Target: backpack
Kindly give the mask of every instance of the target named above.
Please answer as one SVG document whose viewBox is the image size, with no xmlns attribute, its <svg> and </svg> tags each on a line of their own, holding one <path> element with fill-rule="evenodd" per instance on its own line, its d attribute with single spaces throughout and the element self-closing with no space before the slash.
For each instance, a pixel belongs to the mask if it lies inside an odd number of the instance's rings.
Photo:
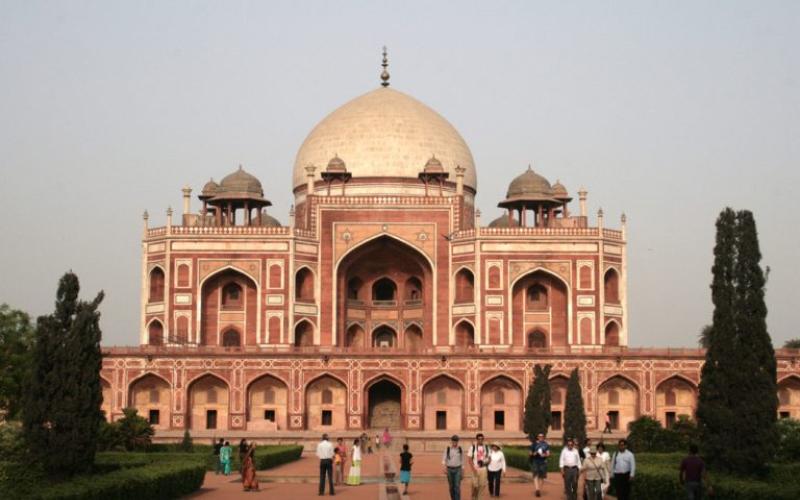
<svg viewBox="0 0 800 500">
<path fill-rule="evenodd" d="M 476 457 L 478 448 L 479 447 L 474 444 L 470 446 L 470 454 L 473 458 L 474 459 Z M 489 446 L 484 444 L 482 447 L 484 450 L 484 458 L 488 457 L 489 453 L 490 453 Z"/>
<path fill-rule="evenodd" d="M 448 445 L 446 452 L 446 457 L 448 461 L 450 458 L 450 451 L 451 447 L 449 446 Z M 463 454 L 462 448 L 459 445 L 458 449 L 459 455 L 462 456 Z"/>
</svg>

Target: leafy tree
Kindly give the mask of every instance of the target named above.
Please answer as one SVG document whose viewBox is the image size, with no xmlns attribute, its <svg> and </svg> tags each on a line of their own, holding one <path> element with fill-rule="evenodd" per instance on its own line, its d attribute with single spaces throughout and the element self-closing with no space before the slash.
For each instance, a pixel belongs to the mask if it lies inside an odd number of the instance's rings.
<svg viewBox="0 0 800 500">
<path fill-rule="evenodd" d="M 779 438 L 778 457 L 780 460 L 789 462 L 797 460 L 797 457 L 800 457 L 800 420 L 788 418 L 778 420 L 777 425 Z"/>
<path fill-rule="evenodd" d="M 712 327 L 712 325 L 705 325 L 701 330 L 698 336 L 698 344 L 701 348 L 708 349 L 710 344 L 710 338 Z"/>
<path fill-rule="evenodd" d="M 696 442 L 697 432 L 696 424 L 686 415 L 680 415 L 675 423 L 668 429 L 663 428 L 660 422 L 648 416 L 643 416 L 631 422 L 627 439 L 631 448 L 635 452 L 685 452 L 691 444 Z"/>
<path fill-rule="evenodd" d="M 580 447 L 586 440 L 586 418 L 582 396 L 582 391 L 579 378 L 578 369 L 576 368 L 571 372 L 567 387 L 565 408 L 564 429 L 564 439 L 570 438 L 574 438 Z"/>
<path fill-rule="evenodd" d="M 551 410 L 549 379 L 551 365 L 546 365 L 543 367 L 537 364 L 534 368 L 535 378 L 531 384 L 525 404 L 524 425 L 523 429 L 526 434 L 531 435 L 536 435 L 539 433 L 546 433 L 551 424 L 552 419 Z"/>
<path fill-rule="evenodd" d="M 187 428 L 184 433 L 183 438 L 180 444 L 180 449 L 185 452 L 193 452 L 193 442 L 190 433 Z"/>
<path fill-rule="evenodd" d="M 28 315 L 21 311 L 12 309 L 6 304 L 1 304 L 0 309 L 0 415 L 9 420 L 16 419 L 20 413 L 24 391 L 24 381 L 28 378 L 30 365 L 33 336 L 33 329 Z"/>
<path fill-rule="evenodd" d="M 92 302 L 78 300 L 80 287 L 77 276 L 69 271 L 59 281 L 54 314 L 38 317 L 32 359 L 31 374 L 25 395 L 23 411 L 23 426 L 32 461 L 40 463 L 51 476 L 62 477 L 89 470 L 94 462 L 98 429 L 103 418 L 100 408 L 102 396 L 99 374 L 102 362 L 99 343 L 101 336 L 98 307 L 104 296 L 101 291 Z"/>
<path fill-rule="evenodd" d="M 784 348 L 793 349 L 800 349 L 800 338 L 794 338 L 796 339 L 791 339 L 786 341 L 783 346 Z"/>
<path fill-rule="evenodd" d="M 711 290 L 714 311 L 705 363 L 702 372 L 697 413 L 702 447 L 710 466 L 740 474 L 761 473 L 773 455 L 777 444 L 775 425 L 777 410 L 776 381 L 776 363 L 770 338 L 766 328 L 766 307 L 764 301 L 765 274 L 760 265 L 761 258 L 754 219 L 749 211 L 735 212 L 728 207 L 718 217 Z"/>
<path fill-rule="evenodd" d="M 123 411 L 124 415 L 117 423 L 122 442 L 128 452 L 129 451 L 146 449 L 151 443 L 152 436 L 154 435 L 154 429 L 147 419 L 137 414 L 139 412 L 134 408 L 125 408 Z"/>
</svg>

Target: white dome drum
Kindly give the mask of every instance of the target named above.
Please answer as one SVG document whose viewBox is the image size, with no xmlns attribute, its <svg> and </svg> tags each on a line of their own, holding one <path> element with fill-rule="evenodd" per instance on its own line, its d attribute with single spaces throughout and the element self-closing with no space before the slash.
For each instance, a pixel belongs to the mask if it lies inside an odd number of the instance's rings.
<svg viewBox="0 0 800 500">
<path fill-rule="evenodd" d="M 456 165 L 464 168 L 464 186 L 476 191 L 477 183 L 473 157 L 466 143 L 456 129 L 438 113 L 419 101 L 399 91 L 387 87 L 374 90 L 350 101 L 328 115 L 310 132 L 297 153 L 293 176 L 293 188 L 304 187 L 307 181 L 306 166 L 312 165 L 317 167 L 313 177 L 319 181 L 320 174 L 335 156 L 342 159 L 355 182 L 365 178 L 375 180 L 369 194 L 383 194 L 391 178 L 416 179 L 432 156 L 440 161 L 445 171 L 449 173 L 449 182 L 456 182 Z"/>
</svg>

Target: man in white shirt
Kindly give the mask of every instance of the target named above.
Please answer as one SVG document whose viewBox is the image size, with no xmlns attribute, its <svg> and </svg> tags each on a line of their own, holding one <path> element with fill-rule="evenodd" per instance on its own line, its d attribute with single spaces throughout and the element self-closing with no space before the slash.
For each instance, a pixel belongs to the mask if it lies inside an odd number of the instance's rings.
<svg viewBox="0 0 800 500">
<path fill-rule="evenodd" d="M 322 439 L 317 445 L 316 454 L 320 461 L 319 496 L 324 495 L 325 485 L 325 475 L 327 474 L 329 486 L 329 494 L 334 496 L 333 471 L 334 446 L 329 440 L 327 434 L 323 434 Z"/>
<path fill-rule="evenodd" d="M 559 460 L 559 464 L 564 482 L 566 500 L 577 500 L 578 486 L 578 477 L 580 472 L 581 466 L 580 454 L 575 447 L 575 443 L 573 438 L 568 438 L 566 447 L 562 449 Z"/>
<path fill-rule="evenodd" d="M 477 469 L 479 460 L 484 462 L 484 464 L 488 462 L 488 456 L 490 452 L 489 446 L 484 443 L 484 436 L 481 432 L 476 435 L 476 442 L 471 445 L 469 449 L 468 456 L 471 460 L 473 472 Z"/>
<path fill-rule="evenodd" d="M 636 466 L 634 454 L 627 449 L 627 442 L 624 438 L 618 441 L 618 451 L 613 454 L 611 466 L 614 484 L 618 500 L 628 500 L 630 497 L 630 482 L 634 480 Z"/>
</svg>

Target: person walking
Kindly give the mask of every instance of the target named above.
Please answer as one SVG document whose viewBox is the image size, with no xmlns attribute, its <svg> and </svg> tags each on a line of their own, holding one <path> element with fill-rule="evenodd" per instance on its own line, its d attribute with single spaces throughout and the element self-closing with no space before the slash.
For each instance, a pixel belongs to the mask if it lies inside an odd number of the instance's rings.
<svg viewBox="0 0 800 500">
<path fill-rule="evenodd" d="M 679 479 L 686 492 L 686 498 L 689 500 L 702 500 L 703 494 L 703 484 L 707 477 L 707 473 L 704 461 L 698 455 L 698 449 L 697 445 L 691 444 L 689 450 L 689 455 L 682 460 L 680 467 Z"/>
<path fill-rule="evenodd" d="M 585 477 L 585 498 L 588 500 L 603 500 L 602 484 L 608 481 L 607 473 L 604 461 L 598 455 L 596 446 L 589 446 L 588 455 L 584 460 L 582 466 L 582 473 Z"/>
<path fill-rule="evenodd" d="M 254 455 L 256 446 L 255 443 L 251 443 L 245 453 L 242 462 L 242 478 L 244 491 L 259 491 L 259 483 L 256 476 L 255 457 Z"/>
<path fill-rule="evenodd" d="M 612 433 L 611 424 L 610 412 L 607 412 L 605 416 L 605 429 L 604 427 L 603 433 Z"/>
<path fill-rule="evenodd" d="M 354 439 L 353 446 L 351 452 L 351 464 L 346 481 L 346 484 L 350 486 L 357 486 L 361 484 L 361 473 L 362 451 L 360 439 Z"/>
<path fill-rule="evenodd" d="M 634 454 L 627 449 L 627 441 L 621 438 L 618 443 L 618 451 L 613 454 L 611 467 L 616 494 L 618 500 L 630 500 L 630 483 L 634 480 L 636 467 Z"/>
<path fill-rule="evenodd" d="M 488 471 L 482 459 L 478 461 L 475 465 L 474 463 L 473 476 L 472 494 L 471 496 L 472 500 L 481 500 L 484 496 L 484 492 L 486 491 L 488 482 Z"/>
<path fill-rule="evenodd" d="M 469 447 L 468 456 L 470 459 L 470 464 L 473 471 L 477 469 L 478 465 L 477 466 L 478 461 L 483 461 L 484 463 L 488 463 L 488 458 L 490 451 L 490 447 L 484 443 L 484 435 L 481 433 L 477 433 L 475 442 Z"/>
<path fill-rule="evenodd" d="M 529 449 L 529 459 L 535 487 L 535 497 L 541 497 L 541 488 L 547 475 L 547 460 L 550 455 L 550 448 L 543 433 L 539 433 L 534 440 L 531 438 L 532 443 Z"/>
<path fill-rule="evenodd" d="M 220 438 L 218 442 L 214 443 L 213 448 L 213 453 L 214 459 L 216 463 L 216 468 L 215 475 L 219 475 L 223 471 L 223 467 L 222 462 L 220 459 L 220 451 L 224 444 L 224 439 Z"/>
<path fill-rule="evenodd" d="M 385 448 L 385 449 L 389 450 L 391 448 L 392 438 L 391 434 L 388 427 L 386 427 L 382 435 L 382 443 Z"/>
<path fill-rule="evenodd" d="M 499 497 L 500 495 L 500 489 L 501 477 L 506 471 L 506 463 L 504 454 L 497 444 L 492 444 L 489 456 L 489 461 L 487 467 L 488 484 L 490 496 Z"/>
<path fill-rule="evenodd" d="M 223 474 L 227 476 L 231 474 L 232 449 L 229 442 L 225 441 L 224 445 L 220 449 L 220 461 L 222 465 Z"/>
<path fill-rule="evenodd" d="M 454 434 L 451 438 L 451 444 L 444 450 L 443 454 L 442 463 L 445 468 L 446 476 L 448 481 L 450 500 L 460 500 L 460 485 L 462 477 L 463 467 L 463 451 L 459 444 L 459 436 Z"/>
<path fill-rule="evenodd" d="M 611 459 L 610 455 L 606 450 L 604 443 L 600 442 L 597 446 L 597 454 L 603 461 L 606 472 L 606 481 L 601 485 L 603 497 L 607 492 L 611 482 L 612 475 L 610 467 L 611 463 Z"/>
<path fill-rule="evenodd" d="M 333 471 L 334 446 L 329 440 L 327 434 L 323 434 L 321 440 L 317 445 L 316 454 L 320 461 L 319 470 L 319 484 L 318 495 L 324 495 L 325 487 L 325 478 L 327 474 L 329 489 L 329 494 L 334 496 Z"/>
<path fill-rule="evenodd" d="M 575 447 L 575 442 L 573 438 L 568 438 L 566 447 L 562 449 L 559 460 L 559 466 L 564 482 L 565 494 L 567 500 L 577 500 L 578 486 L 578 476 L 580 472 L 581 466 L 580 456 L 578 451 Z"/>
<path fill-rule="evenodd" d="M 240 441 L 238 448 L 238 452 L 240 467 L 240 472 L 244 471 L 243 470 L 243 465 L 245 456 L 249 450 L 249 446 L 246 440 L 243 437 Z"/>
<path fill-rule="evenodd" d="M 404 486 L 402 495 L 408 495 L 408 488 L 411 478 L 411 468 L 413 464 L 413 454 L 409 453 L 409 444 L 403 444 L 403 451 L 400 455 L 400 481 Z"/>
<path fill-rule="evenodd" d="M 380 435 L 378 434 L 376 434 L 374 438 L 375 447 L 375 451 L 378 452 L 379 452 L 381 446 L 381 442 Z"/>
<path fill-rule="evenodd" d="M 334 469 L 334 485 L 337 486 L 341 485 L 344 480 L 344 470 L 347 454 L 347 450 L 342 438 L 337 438 L 337 444 L 334 450 L 334 461 L 333 465 Z"/>
</svg>

